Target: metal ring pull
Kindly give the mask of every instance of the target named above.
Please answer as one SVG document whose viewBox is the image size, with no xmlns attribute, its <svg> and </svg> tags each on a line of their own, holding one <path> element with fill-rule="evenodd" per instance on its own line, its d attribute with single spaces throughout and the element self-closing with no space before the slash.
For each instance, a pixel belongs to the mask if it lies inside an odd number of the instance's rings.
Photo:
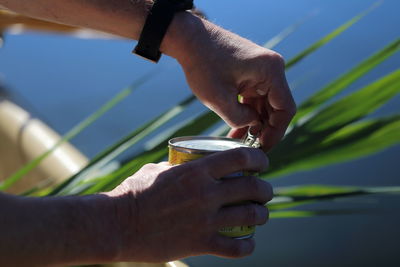
<svg viewBox="0 0 400 267">
<path fill-rule="evenodd" d="M 243 143 L 248 146 L 251 147 L 255 148 L 259 148 L 261 146 L 259 141 L 258 139 L 259 135 L 259 131 L 257 134 L 253 135 L 251 132 L 252 127 L 249 127 L 247 133 L 246 137 L 243 139 Z"/>
</svg>

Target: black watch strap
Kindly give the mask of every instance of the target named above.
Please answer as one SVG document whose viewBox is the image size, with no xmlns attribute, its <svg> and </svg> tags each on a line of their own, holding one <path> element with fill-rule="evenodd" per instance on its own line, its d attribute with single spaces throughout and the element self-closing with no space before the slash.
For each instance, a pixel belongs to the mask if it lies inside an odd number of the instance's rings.
<svg viewBox="0 0 400 267">
<path fill-rule="evenodd" d="M 153 62 L 158 62 L 161 56 L 159 49 L 165 34 L 176 12 L 182 11 L 189 10 L 193 8 L 193 0 L 155 0 L 153 5 L 148 15 L 143 28 L 137 45 L 132 52 Z"/>
</svg>

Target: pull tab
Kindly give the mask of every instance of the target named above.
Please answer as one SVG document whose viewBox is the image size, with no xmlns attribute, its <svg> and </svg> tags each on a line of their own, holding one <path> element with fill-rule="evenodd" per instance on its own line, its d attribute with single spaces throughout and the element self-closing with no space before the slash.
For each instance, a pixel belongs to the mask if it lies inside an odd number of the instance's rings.
<svg viewBox="0 0 400 267">
<path fill-rule="evenodd" d="M 248 146 L 251 147 L 255 148 L 259 148 L 261 146 L 258 139 L 259 133 L 258 133 L 254 135 L 251 132 L 252 127 L 249 127 L 246 137 L 243 139 L 243 143 Z"/>
</svg>

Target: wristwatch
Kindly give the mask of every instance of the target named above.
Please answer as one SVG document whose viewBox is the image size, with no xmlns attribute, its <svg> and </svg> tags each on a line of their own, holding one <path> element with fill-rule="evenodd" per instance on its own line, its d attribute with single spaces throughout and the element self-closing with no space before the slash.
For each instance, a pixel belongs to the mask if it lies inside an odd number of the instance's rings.
<svg viewBox="0 0 400 267">
<path fill-rule="evenodd" d="M 138 42 L 132 53 L 136 54 L 155 63 L 157 63 L 161 57 L 160 46 L 170 24 L 176 12 L 179 12 L 189 10 L 193 8 L 193 0 L 154 0 L 154 3 L 147 17 Z"/>
</svg>

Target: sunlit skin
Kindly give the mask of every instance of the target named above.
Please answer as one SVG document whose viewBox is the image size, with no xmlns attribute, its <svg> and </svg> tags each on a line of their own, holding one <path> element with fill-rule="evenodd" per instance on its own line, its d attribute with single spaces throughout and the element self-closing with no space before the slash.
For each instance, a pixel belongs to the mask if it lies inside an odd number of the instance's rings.
<svg viewBox="0 0 400 267">
<path fill-rule="evenodd" d="M 8 216 L 0 216 L 0 265 L 24 266 L 30 265 L 94 263 L 131 260 L 158 262 L 196 255 L 211 254 L 226 257 L 242 257 L 250 254 L 254 248 L 254 239 L 238 240 L 220 236 L 216 233 L 221 226 L 253 225 L 264 224 L 269 214 L 263 204 L 272 198 L 272 190 L 269 184 L 255 177 L 243 177 L 220 181 L 220 177 L 241 170 L 262 171 L 268 166 L 267 158 L 260 149 L 241 149 L 218 153 L 180 166 L 172 167 L 164 163 L 147 165 L 111 192 L 83 197 L 72 197 L 37 199 L 0 195 L 0 213 Z M 285 78 L 283 59 L 280 55 L 198 17 L 188 12 L 183 12 L 175 15 L 161 46 L 161 51 L 177 60 L 184 70 L 188 84 L 196 96 L 208 107 L 214 111 L 234 129 L 228 134 L 232 137 L 242 137 L 248 126 L 253 126 L 260 131 L 260 140 L 263 148 L 266 152 L 281 139 L 295 111 L 295 105 Z M 0 0 L 0 5 L 25 15 L 66 24 L 90 28 L 137 40 L 143 26 L 151 1 L 131 0 Z M 243 200 L 252 200 L 258 203 L 226 208 L 226 204 Z M 242 104 L 237 101 L 239 94 L 243 96 Z"/>
<path fill-rule="evenodd" d="M 237 177 L 222 181 L 219 178 L 240 170 L 263 171 L 268 167 L 268 161 L 260 149 L 241 148 L 233 150 L 217 153 L 189 163 L 173 167 L 165 162 L 157 164 L 148 164 L 109 193 L 78 197 L 29 198 L 0 194 L 0 253 L 0 266 L 38 266 L 58 264 L 65 265 L 116 262 L 120 261 L 163 262 L 190 256 L 209 254 L 225 257 L 236 258 L 251 255 L 255 245 L 253 239 L 237 240 L 219 235 L 217 230 L 224 226 L 253 225 L 264 225 L 268 218 L 268 211 L 264 204 L 273 198 L 272 188 L 270 184 L 256 177 Z M 242 202 L 251 199 L 252 204 L 224 207 L 228 204 Z"/>
</svg>

